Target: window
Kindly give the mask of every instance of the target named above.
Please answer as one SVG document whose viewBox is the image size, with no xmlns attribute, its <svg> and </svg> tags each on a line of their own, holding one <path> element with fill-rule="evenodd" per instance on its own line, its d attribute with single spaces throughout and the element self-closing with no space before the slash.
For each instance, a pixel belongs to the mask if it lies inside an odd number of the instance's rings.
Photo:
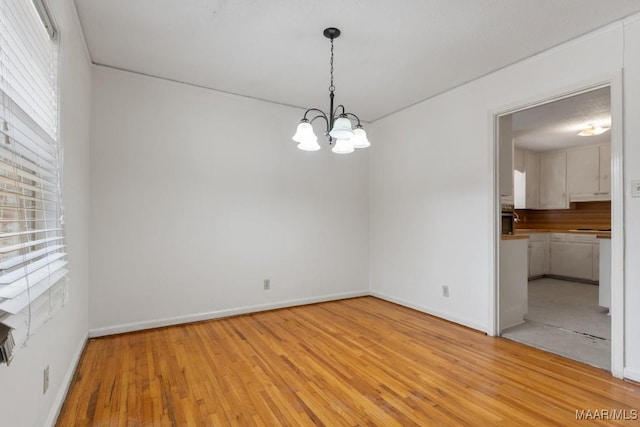
<svg viewBox="0 0 640 427">
<path fill-rule="evenodd" d="M 43 0 L 0 0 L 0 7 L 0 362 L 9 362 L 15 350 L 66 302 L 66 259 L 62 218 L 61 175 L 61 156 L 57 133 L 57 45 L 55 28 Z"/>
</svg>

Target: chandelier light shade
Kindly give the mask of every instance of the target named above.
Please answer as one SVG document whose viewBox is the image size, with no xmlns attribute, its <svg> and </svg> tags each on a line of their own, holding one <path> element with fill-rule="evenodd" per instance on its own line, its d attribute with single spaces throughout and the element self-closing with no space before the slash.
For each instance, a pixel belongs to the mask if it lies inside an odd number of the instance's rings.
<svg viewBox="0 0 640 427">
<path fill-rule="evenodd" d="M 318 140 L 314 133 L 313 129 L 311 125 L 307 120 L 303 120 L 298 126 L 295 134 L 292 139 L 297 142 L 302 143 L 306 141 L 311 138 Z"/>
<path fill-rule="evenodd" d="M 317 141 L 317 138 L 310 123 L 304 119 L 298 126 L 296 133 L 292 139 L 299 143 L 298 148 L 304 151 L 315 151 L 320 150 L 320 146 Z"/>
<path fill-rule="evenodd" d="M 339 154 L 346 154 L 354 152 L 354 147 L 350 139 L 344 139 L 341 138 L 337 139 L 332 149 L 332 152 Z"/>
<path fill-rule="evenodd" d="M 363 126 L 356 126 L 356 129 L 354 129 L 354 136 L 351 140 L 354 148 L 366 148 L 370 146 L 370 142 L 368 141 L 366 133 L 362 127 Z"/>
<path fill-rule="evenodd" d="M 349 119 L 344 117 L 338 117 L 334 122 L 333 127 L 329 133 L 332 138 L 341 139 L 349 139 L 353 137 L 354 133 L 351 127 L 351 123 Z"/>
<path fill-rule="evenodd" d="M 312 124 L 316 119 L 323 119 L 326 125 L 325 135 L 334 153 L 343 154 L 352 153 L 355 148 L 365 148 L 371 145 L 359 118 L 354 114 L 346 111 L 344 105 L 338 105 L 334 110 L 334 97 L 335 91 L 333 71 L 334 53 L 334 39 L 340 36 L 341 32 L 336 28 L 326 28 L 323 33 L 331 42 L 330 71 L 330 82 L 329 91 L 330 105 L 329 114 L 317 108 L 311 108 L 306 111 L 298 126 L 295 134 L 292 139 L 298 143 L 298 148 L 305 151 L 316 151 L 321 148 L 313 129 Z M 352 119 L 356 121 L 356 126 L 352 129 Z M 308 120 L 309 112 L 316 115 Z"/>
<path fill-rule="evenodd" d="M 304 151 L 317 151 L 321 149 L 320 145 L 318 143 L 317 138 L 314 137 L 314 139 L 309 139 L 299 143 L 298 148 Z"/>
<path fill-rule="evenodd" d="M 586 128 L 582 129 L 577 135 L 582 136 L 594 136 L 599 135 L 609 130 L 611 128 L 607 127 L 602 127 L 598 125 L 593 124 L 589 124 Z"/>
</svg>

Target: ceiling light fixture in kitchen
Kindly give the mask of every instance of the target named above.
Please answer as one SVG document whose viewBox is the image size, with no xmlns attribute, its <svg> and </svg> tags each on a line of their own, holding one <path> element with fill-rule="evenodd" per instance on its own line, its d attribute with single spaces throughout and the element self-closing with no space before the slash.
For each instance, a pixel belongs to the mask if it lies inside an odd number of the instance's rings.
<svg viewBox="0 0 640 427">
<path fill-rule="evenodd" d="M 341 35 L 339 28 L 325 28 L 323 35 L 331 40 L 330 75 L 330 83 L 329 90 L 330 104 L 329 115 L 317 108 L 311 108 L 306 111 L 298 126 L 295 134 L 292 139 L 300 144 L 296 147 L 305 151 L 316 151 L 321 148 L 318 142 L 312 126 L 313 121 L 320 118 L 326 122 L 326 130 L 325 135 L 334 153 L 345 154 L 353 152 L 355 148 L 365 148 L 370 146 L 366 133 L 359 119 L 355 114 L 347 112 L 342 104 L 338 105 L 334 110 L 334 93 L 335 89 L 333 72 L 334 68 L 334 39 Z M 353 130 L 350 118 L 356 119 L 357 123 Z M 310 119 L 306 117 L 311 111 L 316 115 Z"/>
<path fill-rule="evenodd" d="M 586 128 L 582 129 L 577 135 L 582 136 L 592 136 L 599 135 L 609 130 L 611 128 L 607 127 L 602 127 L 598 125 L 593 124 L 589 124 Z"/>
</svg>

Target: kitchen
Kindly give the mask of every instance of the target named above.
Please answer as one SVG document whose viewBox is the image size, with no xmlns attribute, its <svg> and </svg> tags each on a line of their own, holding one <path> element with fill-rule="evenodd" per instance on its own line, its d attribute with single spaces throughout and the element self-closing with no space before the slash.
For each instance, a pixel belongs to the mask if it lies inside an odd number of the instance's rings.
<svg viewBox="0 0 640 427">
<path fill-rule="evenodd" d="M 502 336 L 593 365 L 610 370 L 611 346 L 611 319 L 608 312 L 611 298 L 611 148 L 610 140 L 611 108 L 609 87 L 603 87 L 556 101 L 499 117 L 501 236 L 499 248 L 499 325 Z"/>
</svg>

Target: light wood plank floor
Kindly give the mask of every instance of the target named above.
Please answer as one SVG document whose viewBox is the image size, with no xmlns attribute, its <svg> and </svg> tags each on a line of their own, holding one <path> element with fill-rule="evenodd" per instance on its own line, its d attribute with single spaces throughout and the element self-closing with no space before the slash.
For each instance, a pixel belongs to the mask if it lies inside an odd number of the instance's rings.
<svg viewBox="0 0 640 427">
<path fill-rule="evenodd" d="M 586 425 L 585 420 L 576 420 L 576 410 L 609 411 L 615 410 L 629 418 L 640 409 L 640 386 L 612 378 L 607 372 L 501 338 L 488 337 L 483 334 L 370 296 L 90 340 L 86 347 L 58 421 L 58 426 L 240 426 L 315 425 L 335 426 L 518 425 Z M 600 418 L 589 425 L 638 425 L 636 420 L 614 422 Z"/>
</svg>

